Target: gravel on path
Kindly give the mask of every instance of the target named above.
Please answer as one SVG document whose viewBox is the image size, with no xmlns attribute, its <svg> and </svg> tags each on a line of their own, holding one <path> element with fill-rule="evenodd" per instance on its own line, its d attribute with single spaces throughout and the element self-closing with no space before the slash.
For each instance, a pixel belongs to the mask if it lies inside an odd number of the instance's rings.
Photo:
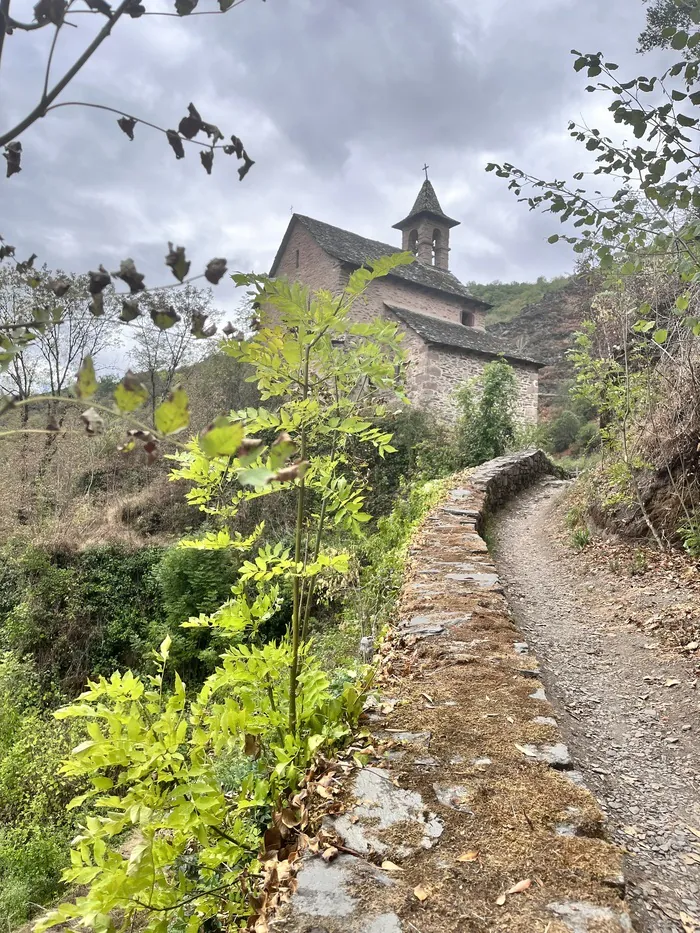
<svg viewBox="0 0 700 933">
<path fill-rule="evenodd" d="M 540 661 L 548 695 L 554 705 L 575 764 L 608 817 L 611 837 L 626 850 L 627 897 L 637 933 L 700 933 L 700 690 L 691 663 L 628 625 L 614 607 L 622 588 L 639 586 L 635 578 L 589 577 L 574 551 L 558 539 L 562 521 L 559 505 L 566 484 L 547 479 L 516 499 L 493 519 L 490 532 L 495 544 L 494 554 L 515 619 Z"/>
</svg>

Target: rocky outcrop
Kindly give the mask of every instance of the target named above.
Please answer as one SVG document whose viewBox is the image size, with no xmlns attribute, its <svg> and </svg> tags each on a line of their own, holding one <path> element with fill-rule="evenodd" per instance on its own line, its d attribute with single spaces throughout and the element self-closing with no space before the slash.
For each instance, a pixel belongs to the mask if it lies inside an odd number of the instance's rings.
<svg viewBox="0 0 700 933">
<path fill-rule="evenodd" d="M 502 931 L 512 933 L 620 933 L 632 930 L 624 903 L 620 852 L 605 839 L 604 816 L 571 761 L 539 678 L 539 665 L 513 623 L 497 573 L 480 532 L 488 516 L 518 490 L 548 474 L 558 483 L 557 471 L 539 450 L 495 460 L 455 480 L 444 500 L 431 511 L 411 546 L 410 570 L 400 599 L 400 621 L 383 646 L 379 677 L 380 697 L 366 708 L 378 762 L 347 777 L 344 806 L 327 818 L 327 828 L 339 836 L 346 851 L 328 863 L 316 857 L 302 863 L 297 891 L 273 927 L 289 933 L 435 933 Z"/>
<path fill-rule="evenodd" d="M 565 383 L 573 378 L 573 368 L 565 356 L 573 343 L 573 336 L 580 329 L 583 322 L 590 317 L 592 300 L 600 289 L 598 283 L 589 283 L 584 277 L 574 279 L 565 287 L 549 294 L 537 302 L 525 307 L 517 317 L 510 321 L 492 325 L 488 330 L 522 353 L 536 357 L 547 364 L 539 373 L 539 397 L 540 413 L 545 414 L 555 401 Z"/>
</svg>

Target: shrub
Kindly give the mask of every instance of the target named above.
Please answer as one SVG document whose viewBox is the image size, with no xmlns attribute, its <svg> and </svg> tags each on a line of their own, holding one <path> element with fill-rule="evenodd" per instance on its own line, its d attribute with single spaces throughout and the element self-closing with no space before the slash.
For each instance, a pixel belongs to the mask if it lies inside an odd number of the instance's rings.
<svg viewBox="0 0 700 933">
<path fill-rule="evenodd" d="M 499 359 L 485 365 L 482 375 L 478 380 L 467 383 L 458 391 L 457 398 L 462 412 L 457 431 L 457 443 L 459 467 L 474 466 L 504 454 L 513 444 L 516 432 L 515 409 L 518 393 L 514 369 L 506 362 Z"/>
<path fill-rule="evenodd" d="M 171 656 L 180 674 L 188 683 L 201 682 L 214 668 L 225 647 L 225 639 L 214 630 L 205 628 L 182 629 L 182 623 L 203 613 L 212 613 L 231 597 L 231 588 L 237 577 L 237 563 L 232 550 L 205 550 L 175 547 L 164 552 L 155 572 L 161 590 L 164 624 L 153 628 L 154 640 L 157 631 L 161 638 L 168 633 L 172 639 Z"/>
<path fill-rule="evenodd" d="M 368 511 L 375 517 L 386 515 L 392 510 L 396 497 L 404 486 L 422 478 L 434 479 L 451 474 L 458 468 L 454 431 L 430 413 L 418 408 L 403 407 L 397 414 L 378 421 L 378 428 L 392 434 L 391 443 L 395 450 L 391 457 L 380 457 L 376 450 L 362 450 L 367 464 L 367 483 L 370 488 L 366 502 Z M 353 449 L 353 456 L 360 453 L 361 445 L 357 443 Z"/>
<path fill-rule="evenodd" d="M 53 719 L 47 712 L 40 709 L 43 700 L 39 686 L 40 680 L 32 661 L 7 652 L 0 657 L 0 924 L 10 929 L 26 921 L 32 912 L 32 906 L 50 900 L 58 890 L 61 871 L 67 861 L 70 839 L 74 834 L 73 814 L 66 813 L 66 805 L 82 787 L 82 781 L 68 781 L 59 777 L 60 765 L 77 741 L 75 729 Z"/>
<path fill-rule="evenodd" d="M 150 548 L 133 551 L 118 547 L 90 548 L 81 553 L 51 552 L 30 545 L 22 551 L 17 548 L 6 548 L 4 556 L 14 575 L 13 596 L 0 611 L 0 648 L 15 650 L 19 656 L 30 655 L 35 659 L 45 689 L 56 683 L 63 693 L 76 693 L 90 674 L 110 673 L 115 668 L 139 667 L 154 644 L 152 627 L 162 616 L 159 586 L 151 571 L 162 555 L 159 548 Z"/>
<path fill-rule="evenodd" d="M 553 421 L 550 430 L 552 448 L 555 453 L 560 453 L 566 450 L 572 446 L 582 426 L 579 418 L 573 411 L 565 410 Z"/>
<path fill-rule="evenodd" d="M 577 434 L 575 440 L 575 448 L 583 453 L 588 453 L 599 449 L 601 445 L 602 440 L 598 424 L 594 422 L 589 422 L 582 425 Z"/>
</svg>

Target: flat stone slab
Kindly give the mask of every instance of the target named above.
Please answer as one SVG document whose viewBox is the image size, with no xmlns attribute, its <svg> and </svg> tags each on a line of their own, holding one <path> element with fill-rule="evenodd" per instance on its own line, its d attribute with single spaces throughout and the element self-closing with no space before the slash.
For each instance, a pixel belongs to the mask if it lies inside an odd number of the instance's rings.
<svg viewBox="0 0 700 933">
<path fill-rule="evenodd" d="M 444 625 L 438 622 L 434 621 L 428 616 L 423 616 L 419 615 L 405 621 L 400 624 L 399 629 L 403 634 L 420 636 L 424 637 L 435 636 L 441 634 L 445 631 Z"/>
<path fill-rule="evenodd" d="M 468 803 L 473 796 L 474 791 L 462 785 L 445 785 L 436 783 L 432 785 L 438 801 L 443 805 L 460 812 L 473 813 Z"/>
<path fill-rule="evenodd" d="M 491 589 L 500 585 L 498 574 L 494 572 L 476 571 L 471 573 L 449 573 L 444 576 L 446 580 L 458 582 L 466 582 L 473 583 L 479 587 L 485 589 Z"/>
<path fill-rule="evenodd" d="M 413 732 L 391 729 L 387 729 L 376 733 L 377 737 L 385 741 L 389 740 L 398 742 L 418 748 L 428 750 L 432 734 L 428 731 L 420 732 Z"/>
<path fill-rule="evenodd" d="M 605 929 L 606 933 L 616 931 L 620 933 L 632 933 L 633 929 L 629 917 L 624 913 L 585 902 L 565 901 L 565 902 L 549 904 L 547 909 L 557 916 L 570 933 L 592 933 L 599 928 L 599 924 L 606 923 Z"/>
<path fill-rule="evenodd" d="M 430 849 L 443 832 L 442 824 L 435 814 L 428 812 L 421 795 L 416 792 L 396 787 L 391 780 L 391 775 L 385 770 L 368 767 L 357 773 L 352 790 L 358 802 L 345 813 L 338 816 L 329 818 L 328 822 L 343 839 L 346 845 L 364 854 L 375 852 L 387 858 L 403 859 L 422 849 Z M 401 831 L 397 839 L 392 839 L 389 830 L 401 823 Z"/>
<path fill-rule="evenodd" d="M 529 744 L 518 746 L 522 753 L 528 757 L 545 763 L 555 768 L 564 769 L 571 766 L 571 760 L 567 746 L 562 743 L 556 743 L 549 745 L 539 745 Z"/>
<path fill-rule="evenodd" d="M 542 716 L 538 716 L 533 718 L 533 723 L 544 726 L 548 726 L 557 727 L 558 724 L 556 719 L 552 717 Z"/>
<path fill-rule="evenodd" d="M 275 930 L 283 931 L 292 930 L 324 931 L 327 924 L 336 933 L 404 933 L 399 917 L 391 911 L 381 911 L 382 891 L 394 886 L 394 880 L 371 863 L 348 855 L 340 855 L 329 864 L 319 857 L 305 860 L 297 876 L 298 887 L 290 902 L 275 919 L 273 926 Z M 377 907 L 369 906 L 355 892 L 372 891 L 372 902 L 377 902 Z"/>
</svg>

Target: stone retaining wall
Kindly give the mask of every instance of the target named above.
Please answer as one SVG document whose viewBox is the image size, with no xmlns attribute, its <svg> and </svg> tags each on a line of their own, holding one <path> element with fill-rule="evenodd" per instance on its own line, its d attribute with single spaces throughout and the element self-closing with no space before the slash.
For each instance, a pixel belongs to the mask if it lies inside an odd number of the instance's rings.
<svg viewBox="0 0 700 933">
<path fill-rule="evenodd" d="M 346 849 L 330 862 L 317 857 L 304 859 L 291 903 L 277 916 L 272 928 L 290 933 L 567 933 L 620 933 L 632 930 L 625 905 L 621 853 L 606 840 L 603 814 L 573 767 L 539 677 L 538 664 L 513 623 L 493 562 L 480 534 L 485 516 L 522 488 L 549 474 L 556 483 L 558 471 L 539 450 L 494 460 L 457 480 L 445 499 L 430 512 L 410 549 L 410 570 L 400 599 L 400 621 L 383 646 L 379 678 L 380 698 L 366 711 L 378 759 L 374 765 L 353 771 L 340 780 L 324 826 Z"/>
</svg>

